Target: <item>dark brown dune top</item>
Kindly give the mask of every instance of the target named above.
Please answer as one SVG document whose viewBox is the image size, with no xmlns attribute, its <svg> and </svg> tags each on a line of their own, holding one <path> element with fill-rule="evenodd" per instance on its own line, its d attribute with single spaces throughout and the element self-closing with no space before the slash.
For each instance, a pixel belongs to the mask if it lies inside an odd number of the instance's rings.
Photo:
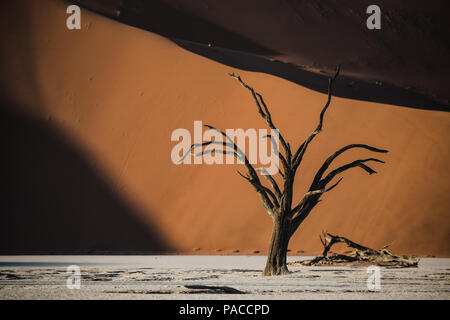
<svg viewBox="0 0 450 320">
<path fill-rule="evenodd" d="M 174 40 L 183 48 L 233 67 L 272 74 L 321 92 L 325 90 L 325 86 L 319 85 L 337 64 L 342 64 L 347 81 L 341 88 L 336 88 L 336 95 L 355 99 L 430 109 L 448 110 L 449 94 L 446 80 L 450 70 L 449 22 L 446 16 L 446 1 L 434 1 L 432 5 L 422 1 L 395 2 L 384 0 L 377 1 L 382 13 L 381 30 L 369 30 L 366 26 L 366 9 L 373 2 L 352 0 L 344 2 L 333 0 L 324 1 L 284 0 L 215 1 L 197 0 L 188 1 L 170 0 L 144 1 L 140 0 L 118 1 L 92 0 L 78 0 L 85 7 L 125 23 L 154 32 Z M 242 56 L 243 52 L 260 57 Z M 220 49 L 229 49 L 241 52 L 224 51 Z"/>
</svg>

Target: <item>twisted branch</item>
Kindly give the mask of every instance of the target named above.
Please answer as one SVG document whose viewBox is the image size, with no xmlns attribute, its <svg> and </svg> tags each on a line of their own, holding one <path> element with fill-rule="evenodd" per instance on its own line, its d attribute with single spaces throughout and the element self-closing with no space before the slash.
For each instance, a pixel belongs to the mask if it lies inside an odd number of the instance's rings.
<svg viewBox="0 0 450 320">
<path fill-rule="evenodd" d="M 238 80 L 241 85 L 250 91 L 257 105 L 258 111 L 261 116 L 267 123 L 270 128 L 274 130 L 278 130 L 273 123 L 271 115 L 265 102 L 264 101 L 262 96 L 251 87 L 244 82 L 240 76 L 234 74 L 233 72 L 228 75 Z M 279 137 L 285 153 L 287 159 L 282 163 L 287 166 L 291 160 L 291 151 L 289 146 L 284 139 L 280 132 Z"/>
<path fill-rule="evenodd" d="M 377 172 L 370 167 L 364 164 L 366 162 L 372 161 L 381 163 L 385 163 L 384 161 L 374 158 L 369 158 L 367 159 L 362 159 L 354 161 L 348 164 L 342 166 L 332 171 L 323 179 L 319 182 L 319 185 L 324 187 L 325 186 L 338 174 L 347 170 L 355 167 L 359 167 L 363 169 L 370 174 L 373 174 Z"/>
<path fill-rule="evenodd" d="M 255 170 L 257 170 L 261 171 L 264 178 L 266 178 L 272 187 L 277 198 L 279 201 L 281 198 L 282 194 L 280 190 L 278 185 L 274 179 L 267 171 L 265 168 L 258 168 Z"/>
<path fill-rule="evenodd" d="M 320 180 L 325 172 L 334 160 L 336 158 L 341 154 L 348 150 L 355 148 L 362 148 L 375 152 L 382 153 L 386 153 L 389 151 L 387 150 L 380 149 L 364 144 L 350 144 L 340 149 L 333 154 L 329 157 L 328 157 L 320 168 L 317 172 L 314 178 L 311 186 L 310 189 L 316 188 L 319 184 Z"/>
<path fill-rule="evenodd" d="M 322 189 L 314 190 L 308 192 L 304 195 L 302 199 L 297 205 L 291 212 L 291 217 L 293 217 L 296 213 L 301 211 L 306 202 L 316 195 L 320 195 L 333 189 L 340 183 L 343 178 L 340 178 L 337 182 L 330 187 L 326 189 Z"/>
<path fill-rule="evenodd" d="M 256 191 L 265 192 L 272 198 L 273 204 L 274 207 L 278 207 L 279 205 L 278 199 L 276 195 L 268 188 L 261 184 L 253 180 L 249 177 L 242 174 L 241 172 L 237 171 L 238 174 L 246 180 L 254 187 Z M 273 209 L 273 207 L 270 208 Z"/>
<path fill-rule="evenodd" d="M 284 167 L 286 171 L 286 169 L 288 166 L 288 164 L 285 157 L 280 153 L 278 149 L 277 144 L 274 140 L 274 137 L 270 134 L 266 134 L 268 135 L 263 136 L 263 138 L 270 138 L 272 147 L 275 151 L 275 153 L 276 153 L 283 164 L 283 168 Z M 280 175 L 284 177 L 284 173 L 278 167 L 278 173 L 279 171 Z M 277 129 L 279 138 L 280 136 L 280 134 L 278 130 Z"/>
<path fill-rule="evenodd" d="M 276 197 L 272 191 L 266 187 L 262 185 L 260 180 L 255 170 L 249 161 L 245 154 L 234 142 L 226 133 L 210 125 L 203 125 L 211 130 L 214 130 L 218 132 L 228 140 L 229 142 L 210 141 L 199 144 L 193 144 L 186 154 L 183 156 L 181 162 L 188 154 L 192 153 L 196 156 L 202 156 L 206 154 L 214 152 L 218 152 L 224 154 L 231 154 L 238 160 L 243 161 L 243 163 L 247 169 L 249 176 L 250 177 L 246 177 L 239 173 L 242 176 L 246 178 L 246 180 L 250 182 L 262 199 L 263 205 L 269 214 L 272 215 L 274 208 L 278 206 L 278 202 Z M 216 144 L 232 148 L 234 151 L 220 149 L 202 150 L 201 152 L 195 153 L 193 152 L 194 148 L 207 146 L 212 144 Z M 272 200 L 269 198 L 270 196 Z"/>
<path fill-rule="evenodd" d="M 301 162 L 304 154 L 308 146 L 317 134 L 321 132 L 323 124 L 324 115 L 329 106 L 331 101 L 332 89 L 333 82 L 334 82 L 339 74 L 340 70 L 340 65 L 338 65 L 335 75 L 331 78 L 329 78 L 328 91 L 328 97 L 327 101 L 320 114 L 318 126 L 316 128 L 306 140 L 302 144 L 298 149 L 295 154 L 293 158 L 293 169 L 297 169 Z"/>
</svg>

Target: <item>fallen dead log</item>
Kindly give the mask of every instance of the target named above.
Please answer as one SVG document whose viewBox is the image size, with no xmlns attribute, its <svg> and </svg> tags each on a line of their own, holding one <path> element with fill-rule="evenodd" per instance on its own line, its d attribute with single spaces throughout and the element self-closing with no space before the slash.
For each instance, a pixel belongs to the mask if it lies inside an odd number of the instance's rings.
<svg viewBox="0 0 450 320">
<path fill-rule="evenodd" d="M 319 237 L 324 247 L 322 255 L 310 260 L 306 260 L 293 264 L 307 265 L 305 266 L 346 264 L 373 264 L 381 266 L 418 267 L 418 259 L 413 259 L 412 257 L 397 255 L 392 253 L 387 250 L 388 245 L 378 250 L 369 248 L 356 243 L 344 237 L 335 235 L 323 231 L 323 235 Z M 354 249 L 354 250 L 345 254 L 340 254 L 332 253 L 330 248 L 337 243 L 344 243 L 349 247 Z"/>
</svg>

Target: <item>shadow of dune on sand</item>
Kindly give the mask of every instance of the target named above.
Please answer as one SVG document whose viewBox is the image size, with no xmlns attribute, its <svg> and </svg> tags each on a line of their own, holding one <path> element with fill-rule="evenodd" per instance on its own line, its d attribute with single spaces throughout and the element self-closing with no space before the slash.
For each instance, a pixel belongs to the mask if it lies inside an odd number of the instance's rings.
<svg viewBox="0 0 450 320">
<path fill-rule="evenodd" d="M 287 63 L 276 60 L 271 60 L 255 55 L 233 50 L 213 47 L 190 41 L 175 39 L 171 39 L 179 46 L 194 53 L 234 68 L 238 68 L 247 71 L 260 72 L 273 75 L 279 77 L 315 91 L 326 93 L 328 88 L 328 75 L 316 73 L 304 70 L 291 63 Z M 422 94 L 396 86 L 384 83 L 380 84 L 374 83 L 370 83 L 360 80 L 344 76 L 340 76 L 333 89 L 333 95 L 344 98 L 388 104 L 429 110 L 450 111 L 448 107 Z M 345 70 L 345 64 L 341 67 Z"/>
<path fill-rule="evenodd" d="M 422 46 L 418 45 L 416 37 L 405 37 L 423 29 L 413 21 L 426 19 L 426 15 L 420 19 L 411 14 L 405 17 L 403 24 L 405 35 L 399 35 L 397 29 L 386 28 L 386 38 L 401 44 L 389 46 L 383 36 L 379 38 L 358 27 L 359 20 L 354 21 L 351 6 L 340 6 L 335 13 L 343 22 L 337 26 L 332 24 L 337 30 L 348 27 L 353 33 L 346 38 L 357 37 L 358 41 L 340 43 L 338 52 L 331 52 L 333 45 L 327 44 L 333 37 L 328 34 L 321 34 L 317 23 L 328 23 L 307 1 L 297 2 L 298 8 L 313 16 L 310 24 L 304 22 L 298 23 L 298 12 L 291 6 L 278 6 L 278 16 L 272 16 L 269 9 L 273 3 L 269 1 L 259 1 L 255 12 L 250 13 L 245 11 L 252 3 L 228 2 L 212 4 L 193 2 L 189 6 L 176 0 L 145 1 L 141 0 L 120 1 L 88 0 L 75 1 L 85 8 L 126 24 L 155 33 L 170 39 L 181 47 L 194 53 L 234 68 L 270 74 L 322 93 L 326 92 L 328 75 L 309 71 L 296 62 L 296 55 L 309 55 L 293 44 L 287 45 L 287 41 L 302 40 L 305 44 L 316 43 L 309 38 L 303 38 L 305 30 L 316 30 L 317 37 L 324 37 L 323 51 L 330 51 L 328 59 L 312 56 L 326 66 L 333 62 L 342 63 L 342 72 L 352 74 L 360 72 L 365 76 L 341 76 L 332 93 L 339 97 L 428 110 L 450 111 L 448 100 L 433 93 L 429 86 L 421 86 L 407 85 L 403 78 L 370 82 L 366 79 L 388 79 L 407 70 L 413 75 L 415 69 L 430 65 L 423 76 L 429 77 L 433 74 L 430 70 L 445 68 L 440 60 L 447 48 L 441 45 L 441 32 L 434 36 L 436 30 L 427 25 L 426 34 L 430 39 Z M 260 30 L 266 30 L 264 17 L 273 22 L 276 17 L 280 19 L 277 23 L 299 31 L 286 34 L 277 29 L 266 35 Z M 282 60 L 291 55 L 280 53 L 283 46 L 291 48 L 293 63 L 270 59 L 277 56 Z M 356 51 L 361 55 L 369 54 L 368 60 L 356 61 L 360 65 L 357 69 L 351 57 Z M 232 31 L 231 27 L 240 23 L 246 25 L 246 32 Z M 428 54 L 410 56 L 412 51 L 429 47 Z M 214 16 L 227 18 L 223 26 L 213 20 Z M 442 81 L 433 80 L 433 88 L 439 87 L 439 91 L 443 91 Z M 396 12 L 396 6 L 385 2 L 385 8 Z M 421 5 L 416 3 L 412 6 L 420 11 Z M 252 17 L 253 24 L 242 23 Z M 432 58 L 431 52 L 438 52 L 437 58 Z M 368 43 L 373 50 L 367 53 Z M 231 9 L 235 9 L 233 16 L 229 16 Z M 439 24 L 446 20 L 439 16 Z M 403 58 L 394 63 L 398 56 Z M 412 66 L 404 68 L 408 63 Z M 409 74 L 401 76 L 408 78 Z M 424 63 L 422 59 L 428 57 Z M 364 4 L 359 3 L 358 8 Z"/>
<path fill-rule="evenodd" d="M 192 16 L 168 4 L 158 1 L 127 0 L 125 4 L 121 1 L 87 0 L 74 1 L 83 7 L 121 22 L 142 29 L 147 30 L 168 38 L 182 38 L 205 44 L 212 43 L 217 46 L 231 48 L 237 50 L 270 56 L 277 55 L 275 51 L 268 49 L 245 37 L 239 34 L 209 22 L 199 17 Z"/>
<path fill-rule="evenodd" d="M 167 253 L 172 251 L 158 230 L 138 218 L 141 214 L 108 184 L 95 168 L 86 160 L 81 151 L 70 144 L 63 134 L 53 127 L 49 121 L 35 119 L 18 112 L 17 106 L 1 101 L 0 116 L 1 145 L 3 150 L 1 172 L 0 254 L 48 254 L 59 253 L 63 254 L 108 253 Z"/>
<path fill-rule="evenodd" d="M 447 19 L 439 14 L 437 25 L 430 25 L 426 14 L 414 16 L 423 7 L 416 0 L 412 6 L 414 10 L 392 25 L 387 24 L 382 37 L 368 32 L 359 26 L 361 22 L 354 12 L 354 5 L 358 6 L 358 11 L 365 12 L 364 2 L 338 6 L 332 3 L 324 6 L 306 1 L 288 2 L 275 5 L 273 1 L 239 1 L 211 3 L 203 3 L 199 1 L 185 2 L 174 0 L 145 1 L 139 0 L 120 1 L 92 0 L 75 1 L 85 8 L 126 24 L 155 33 L 170 39 L 181 47 L 194 53 L 234 68 L 270 74 L 319 92 L 326 92 L 328 75 L 308 71 L 298 59 L 299 55 L 307 57 L 322 67 L 313 69 L 320 70 L 342 62 L 342 73 L 352 74 L 352 78 L 342 75 L 333 92 L 338 97 L 430 110 L 449 111 L 448 96 L 440 97 L 435 90 L 441 94 L 447 90 L 441 82 L 432 77 L 434 73 L 440 73 L 448 67 L 444 58 L 448 48 L 441 44 L 445 38 L 440 31 L 445 24 Z M 418 78 L 432 78 L 431 84 L 425 85 L 409 81 L 417 69 L 423 70 Z M 383 7 L 394 16 L 398 9 L 396 5 L 383 0 Z M 323 17 L 328 6 L 333 13 L 332 18 L 340 24 L 334 24 Z M 424 32 L 428 40 L 421 45 L 417 38 L 409 35 Z M 336 31 L 323 32 L 322 24 Z M 338 32 L 350 31 L 352 33 L 343 38 Z M 330 52 L 320 57 L 316 54 L 319 47 L 321 52 Z M 273 56 L 288 61 L 293 63 L 272 60 Z M 317 38 L 324 38 L 320 46 L 315 43 Z M 355 51 L 358 56 L 369 56 L 355 61 Z M 342 42 L 335 46 L 338 33 Z M 238 26 L 246 26 L 246 31 L 239 31 Z M 422 52 L 422 48 L 429 48 L 423 53 L 412 54 L 412 52 Z M 368 79 L 383 79 L 379 81 L 367 82 Z M 399 25 L 404 29 L 400 34 L 398 29 Z M 312 15 L 308 20 L 302 16 Z M 294 44 L 301 41 L 302 46 Z M 270 8 L 276 11 L 274 16 Z"/>
</svg>

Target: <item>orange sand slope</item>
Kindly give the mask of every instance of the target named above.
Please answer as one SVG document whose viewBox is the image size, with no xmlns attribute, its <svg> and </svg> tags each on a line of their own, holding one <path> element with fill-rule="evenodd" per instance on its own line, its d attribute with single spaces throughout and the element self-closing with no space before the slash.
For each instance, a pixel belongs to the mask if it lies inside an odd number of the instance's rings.
<svg viewBox="0 0 450 320">
<path fill-rule="evenodd" d="M 291 145 L 298 145 L 315 127 L 326 96 L 272 76 L 233 69 L 186 51 L 163 37 L 121 24 L 87 11 L 82 10 L 82 31 L 68 31 L 65 26 L 65 5 L 58 1 L 16 1 L 1 13 L 1 51 L 2 143 L 4 154 L 2 194 L 6 195 L 1 214 L 1 252 L 30 252 L 92 250 L 164 251 L 196 253 L 266 252 L 272 224 L 254 190 L 234 172 L 239 166 L 173 165 L 170 156 L 174 143 L 169 140 L 175 128 L 193 129 L 193 120 L 199 120 L 223 128 L 265 128 L 247 91 L 226 74 L 236 72 L 263 94 L 272 111 L 273 119 Z M 324 130 L 311 146 L 297 175 L 296 199 L 300 199 L 321 163 L 338 148 L 351 143 L 365 143 L 391 151 L 381 157 L 387 163 L 373 165 L 378 174 L 370 176 L 358 169 L 347 171 L 341 184 L 325 195 L 291 241 L 291 252 L 319 253 L 321 246 L 318 236 L 323 229 L 375 248 L 391 243 L 391 251 L 408 254 L 450 256 L 449 235 L 449 161 L 450 113 L 420 110 L 334 98 L 324 123 Z M 372 156 L 367 152 L 354 150 L 341 157 L 334 165 Z"/>
<path fill-rule="evenodd" d="M 81 5 L 119 21 L 153 32 L 174 40 L 182 47 L 226 65 L 246 70 L 268 73 L 321 92 L 326 89 L 326 79 L 316 79 L 325 73 L 332 72 L 337 64 L 343 64 L 341 82 L 336 85 L 334 92 L 336 96 L 389 104 L 412 106 L 428 109 L 449 110 L 450 99 L 447 80 L 450 69 L 450 48 L 448 44 L 450 40 L 448 12 L 448 0 L 434 0 L 432 5 L 422 0 L 397 1 L 380 0 L 376 2 L 381 11 L 381 30 L 369 30 L 366 26 L 367 8 L 375 3 L 371 0 L 348 0 L 343 2 L 334 0 L 286 0 L 282 1 L 266 0 L 227 1 L 183 0 L 155 0 L 151 1 L 133 0 L 77 0 Z M 237 52 L 220 50 L 221 47 L 256 54 L 271 60 L 235 56 Z M 304 76 L 305 70 L 313 71 L 313 75 Z"/>
</svg>

